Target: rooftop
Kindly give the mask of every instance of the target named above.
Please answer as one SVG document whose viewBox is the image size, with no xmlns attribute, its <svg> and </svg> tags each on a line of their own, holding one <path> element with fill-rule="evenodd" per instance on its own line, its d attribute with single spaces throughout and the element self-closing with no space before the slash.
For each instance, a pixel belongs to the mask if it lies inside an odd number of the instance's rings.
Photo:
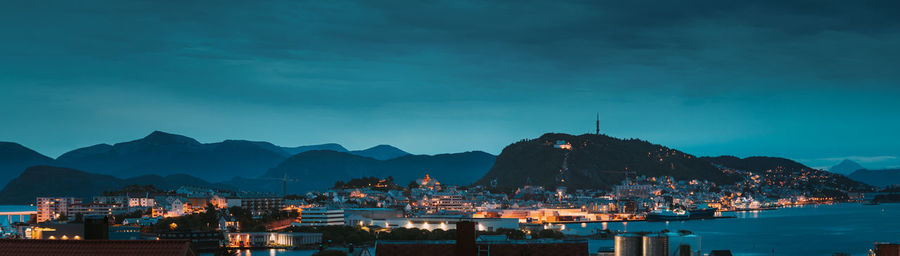
<svg viewBox="0 0 900 256">
<path fill-rule="evenodd" d="M 74 255 L 111 256 L 193 256 L 196 255 L 190 249 L 190 242 L 187 240 L 30 240 L 2 239 L 0 242 L 0 256 L 28 255 L 33 256 Z"/>
</svg>

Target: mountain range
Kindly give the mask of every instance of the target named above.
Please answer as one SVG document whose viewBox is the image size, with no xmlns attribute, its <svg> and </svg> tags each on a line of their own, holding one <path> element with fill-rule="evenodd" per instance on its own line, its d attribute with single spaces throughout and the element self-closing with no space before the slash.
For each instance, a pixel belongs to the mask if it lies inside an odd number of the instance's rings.
<svg viewBox="0 0 900 256">
<path fill-rule="evenodd" d="M 883 169 L 879 170 L 871 169 L 867 169 L 858 163 L 851 160 L 847 159 L 834 166 L 829 169 L 830 172 L 844 174 L 850 179 L 868 184 L 873 186 L 882 187 L 893 185 L 900 185 L 900 169 Z"/>
<path fill-rule="evenodd" d="M 446 184 L 457 184 L 462 185 L 469 184 L 483 176 L 494 163 L 495 156 L 481 151 L 474 151 L 450 154 L 426 155 L 409 155 L 383 160 L 341 152 L 325 150 L 315 150 L 301 153 L 291 157 L 265 173 L 261 178 L 255 179 L 238 178 L 224 183 L 233 186 L 257 191 L 280 192 L 282 179 L 286 176 L 292 180 L 288 187 L 288 193 L 302 193 L 309 190 L 322 190 L 331 188 L 336 181 L 346 181 L 354 178 L 374 176 L 379 177 L 393 177 L 394 181 L 404 186 L 409 182 L 423 177 L 427 174 Z"/>
<path fill-rule="evenodd" d="M 861 169 L 855 171 L 848 176 L 851 179 L 869 184 L 875 186 L 879 187 L 892 186 L 890 185 L 900 186 L 900 169 L 887 169 L 877 170 Z"/>
<path fill-rule="evenodd" d="M 165 175 L 176 174 L 187 174 L 212 181 L 221 181 L 237 176 L 256 176 L 284 160 L 287 156 L 268 143 L 237 140 L 227 140 L 222 142 L 203 144 L 189 137 L 156 131 L 141 139 L 112 145 L 100 144 L 67 152 L 57 158 L 58 165 L 90 172 L 117 176 L 151 174 Z"/>
<path fill-rule="evenodd" d="M 293 191 L 330 188 L 336 181 L 360 177 L 347 170 L 352 165 L 370 176 L 392 176 L 399 182 L 409 182 L 431 170 L 454 184 L 468 184 L 480 177 L 493 164 L 494 156 L 483 152 L 467 152 L 454 154 L 426 155 L 414 155 L 389 145 L 379 145 L 363 150 L 349 150 L 335 143 L 294 147 L 281 147 L 268 142 L 240 140 L 229 140 L 213 143 L 201 143 L 190 137 L 158 131 L 154 131 L 141 139 L 113 144 L 99 144 L 66 152 L 55 160 L 16 143 L 0 142 L 0 172 L 2 184 L 10 182 L 7 187 L 27 194 L 44 185 L 35 173 L 51 170 L 56 174 L 70 172 L 71 179 L 47 179 L 64 185 L 58 187 L 79 188 L 76 184 L 89 178 L 105 181 L 114 187 L 125 183 L 138 181 L 148 184 L 173 184 L 169 181 L 179 178 L 186 178 L 190 181 L 199 180 L 211 185 L 244 184 L 239 189 L 262 191 L 280 192 L 280 186 L 272 186 L 271 177 L 281 177 L 285 174 L 303 179 Z M 14 200 L 21 197 L 10 190 L 5 195 Z M 96 191 L 86 188 L 82 192 L 75 191 L 71 194 L 83 194 Z M 22 172 L 32 166 L 43 166 L 31 172 Z M 167 179 L 153 181 L 150 176 Z M 96 187 L 106 189 L 110 187 Z"/>
<path fill-rule="evenodd" d="M 170 188 L 182 185 L 214 186 L 253 191 L 280 192 L 286 177 L 288 193 L 327 189 L 337 182 L 363 177 L 391 177 L 402 186 L 427 174 L 445 184 L 466 185 L 489 185 L 496 179 L 498 187 L 509 189 L 529 184 L 551 188 L 565 186 L 574 189 L 608 189 L 630 176 L 669 176 L 679 180 L 706 180 L 721 184 L 730 184 L 744 179 L 731 170 L 736 169 L 789 177 L 815 177 L 817 179 L 790 185 L 803 189 L 825 190 L 830 189 L 847 191 L 865 186 L 844 176 L 814 169 L 788 159 L 769 157 L 698 157 L 667 147 L 636 139 L 620 139 L 598 134 L 573 135 L 556 133 L 545 134 L 535 139 L 524 140 L 508 145 L 498 157 L 479 151 L 432 155 L 414 155 L 388 145 L 379 145 L 365 150 L 349 150 L 336 143 L 294 147 L 281 147 L 268 142 L 237 140 L 230 140 L 214 143 L 202 143 L 185 136 L 156 131 L 143 138 L 115 144 L 100 144 L 71 151 L 53 159 L 15 143 L 0 143 L 0 171 L 7 178 L 15 177 L 0 192 L 0 201 L 11 203 L 28 202 L 38 195 L 61 195 L 88 196 L 127 185 L 153 185 L 162 188 Z"/>
<path fill-rule="evenodd" d="M 87 198 L 101 194 L 105 191 L 117 190 L 128 185 L 152 185 L 157 188 L 171 190 L 183 185 L 205 187 L 229 189 L 234 188 L 218 184 L 213 184 L 192 176 L 180 174 L 164 176 L 154 175 L 145 175 L 124 179 L 118 178 L 108 175 L 90 173 L 68 168 L 39 165 L 29 167 L 20 175 L 8 183 L 0 192 L 0 204 L 23 204 L 34 203 L 35 197 L 44 196 L 63 196 Z"/>
<path fill-rule="evenodd" d="M 23 172 L 27 167 L 38 165 L 48 165 L 55 164 L 55 160 L 19 144 L 11 142 L 0 142 L 0 184 L 4 185 L 11 180 Z"/>
</svg>

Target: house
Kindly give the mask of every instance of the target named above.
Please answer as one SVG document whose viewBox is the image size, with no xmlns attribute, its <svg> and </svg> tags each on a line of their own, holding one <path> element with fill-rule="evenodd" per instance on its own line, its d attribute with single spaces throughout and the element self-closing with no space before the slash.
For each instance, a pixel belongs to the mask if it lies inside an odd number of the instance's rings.
<svg viewBox="0 0 900 256">
<path fill-rule="evenodd" d="M 240 229 L 239 224 L 239 223 L 233 216 L 225 215 L 220 215 L 217 222 L 218 224 L 218 230 L 223 230 L 232 232 L 236 231 Z"/>
<path fill-rule="evenodd" d="M 186 240 L 36 240 L 2 239 L 0 242 L 0 256 L 16 256 L 20 255 L 41 256 L 72 255 L 117 256 L 196 256 L 190 246 L 190 242 Z"/>
</svg>

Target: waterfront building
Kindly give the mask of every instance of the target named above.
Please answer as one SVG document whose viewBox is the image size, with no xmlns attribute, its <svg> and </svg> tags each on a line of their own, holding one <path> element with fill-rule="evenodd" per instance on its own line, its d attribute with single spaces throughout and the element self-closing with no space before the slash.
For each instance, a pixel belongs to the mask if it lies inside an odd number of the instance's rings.
<svg viewBox="0 0 900 256">
<path fill-rule="evenodd" d="M 309 247 L 317 245 L 322 242 L 322 233 L 286 232 L 229 232 L 225 234 L 227 247 L 246 248 L 277 247 L 286 247 L 290 248 L 305 247 Z"/>
<path fill-rule="evenodd" d="M 383 208 L 343 208 L 345 221 L 344 225 L 351 226 L 366 226 L 373 225 L 377 222 L 383 222 L 390 218 L 399 218 L 403 217 L 403 211 L 399 209 Z"/>
<path fill-rule="evenodd" d="M 345 224 L 345 214 L 343 209 L 329 209 L 326 207 L 312 207 L 300 209 L 300 222 L 290 224 L 293 226 L 320 226 L 343 225 Z"/>
<path fill-rule="evenodd" d="M 373 222 L 374 226 L 393 229 L 394 228 L 413 228 L 429 230 L 441 229 L 444 230 L 456 229 L 456 224 L 462 221 L 477 222 L 476 229 L 480 231 L 494 231 L 498 229 L 519 229 L 519 219 L 509 218 L 472 218 L 455 215 L 426 215 L 426 216 L 403 218 L 390 218 L 383 222 Z"/>
</svg>

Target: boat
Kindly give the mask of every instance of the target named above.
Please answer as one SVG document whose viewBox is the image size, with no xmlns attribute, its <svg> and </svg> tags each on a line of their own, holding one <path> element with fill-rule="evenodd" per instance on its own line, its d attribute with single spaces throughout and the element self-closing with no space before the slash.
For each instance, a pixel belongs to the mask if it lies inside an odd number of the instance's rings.
<svg viewBox="0 0 900 256">
<path fill-rule="evenodd" d="M 685 220 L 689 219 L 691 214 L 685 210 L 679 209 L 671 210 L 667 208 L 659 208 L 647 214 L 646 221 L 670 221 Z"/>
<path fill-rule="evenodd" d="M 715 218 L 715 214 L 717 210 L 716 208 L 712 208 L 710 207 L 706 204 L 700 204 L 695 208 L 688 210 L 690 220 L 691 219 L 706 219 Z"/>
</svg>

